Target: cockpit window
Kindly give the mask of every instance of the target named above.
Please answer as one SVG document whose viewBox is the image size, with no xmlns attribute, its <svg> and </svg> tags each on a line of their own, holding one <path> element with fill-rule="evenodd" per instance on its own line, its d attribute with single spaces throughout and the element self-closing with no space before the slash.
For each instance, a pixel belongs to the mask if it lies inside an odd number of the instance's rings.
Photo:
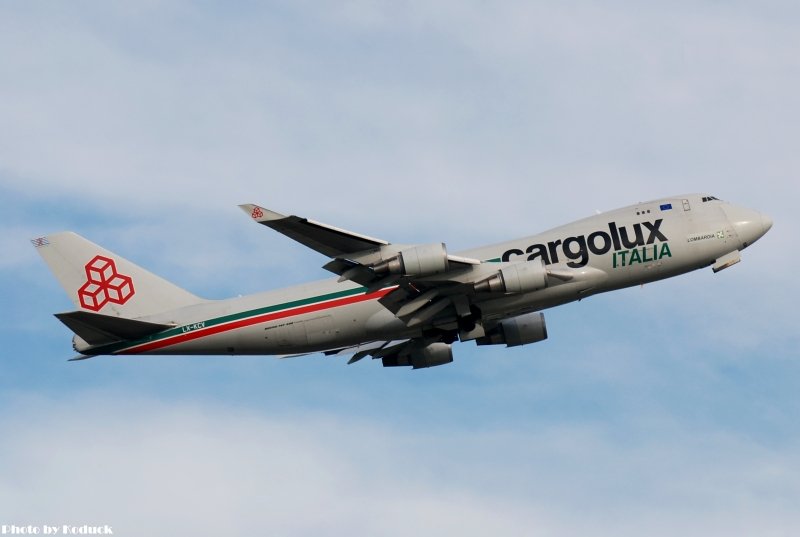
<svg viewBox="0 0 800 537">
<path fill-rule="evenodd" d="M 717 197 L 712 196 L 705 196 L 702 198 L 702 202 L 705 202 L 703 203 L 714 200 L 720 201 L 719 200 Z"/>
</svg>

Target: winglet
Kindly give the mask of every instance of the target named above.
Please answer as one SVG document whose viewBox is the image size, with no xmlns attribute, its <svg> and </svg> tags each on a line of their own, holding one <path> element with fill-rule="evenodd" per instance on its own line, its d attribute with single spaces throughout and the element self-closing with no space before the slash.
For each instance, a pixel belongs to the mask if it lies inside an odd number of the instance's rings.
<svg viewBox="0 0 800 537">
<path fill-rule="evenodd" d="M 253 204 L 243 204 L 238 206 L 254 220 L 260 223 L 287 218 L 287 216 Z"/>
</svg>

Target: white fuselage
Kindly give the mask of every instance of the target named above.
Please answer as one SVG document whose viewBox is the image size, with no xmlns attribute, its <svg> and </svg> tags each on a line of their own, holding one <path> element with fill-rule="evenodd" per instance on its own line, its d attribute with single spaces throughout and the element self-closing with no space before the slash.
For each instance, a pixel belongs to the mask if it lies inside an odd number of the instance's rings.
<svg viewBox="0 0 800 537">
<path fill-rule="evenodd" d="M 659 280 L 711 265 L 727 254 L 740 250 L 759 238 L 771 224 L 757 213 L 706 196 L 691 195 L 636 205 L 596 215 L 529 237 L 461 252 L 459 256 L 500 263 L 518 263 L 542 259 L 549 270 L 557 273 L 561 268 L 572 276 L 537 291 L 486 297 L 478 304 L 484 321 L 498 320 L 559 305 L 599 293 Z M 410 328 L 378 301 L 389 289 L 370 291 L 352 282 L 330 279 L 274 291 L 220 301 L 210 301 L 152 316 L 149 321 L 175 325 L 173 329 L 138 342 L 113 345 L 103 349 L 103 353 L 138 354 L 236 354 L 283 355 L 344 348 L 376 340 L 398 340 L 421 336 L 422 328 Z"/>
</svg>

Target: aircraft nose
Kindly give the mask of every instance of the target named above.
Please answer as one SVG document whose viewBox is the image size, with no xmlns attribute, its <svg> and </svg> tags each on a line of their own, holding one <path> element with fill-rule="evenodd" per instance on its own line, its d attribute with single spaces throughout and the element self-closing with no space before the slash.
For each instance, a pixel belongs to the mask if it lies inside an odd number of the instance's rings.
<svg viewBox="0 0 800 537">
<path fill-rule="evenodd" d="M 724 209 L 728 219 L 742 243 L 743 248 L 751 244 L 760 238 L 769 231 L 773 224 L 772 219 L 768 216 L 748 208 L 730 205 L 727 205 Z"/>
</svg>

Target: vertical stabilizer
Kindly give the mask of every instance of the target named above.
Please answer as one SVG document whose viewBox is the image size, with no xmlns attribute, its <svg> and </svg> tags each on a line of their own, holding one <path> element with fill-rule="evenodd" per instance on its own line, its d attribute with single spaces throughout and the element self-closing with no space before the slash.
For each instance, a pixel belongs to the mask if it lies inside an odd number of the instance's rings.
<svg viewBox="0 0 800 537">
<path fill-rule="evenodd" d="M 38 251 L 78 309 L 82 311 L 129 318 L 138 318 L 202 302 L 202 299 L 72 232 L 62 232 L 31 240 Z"/>
</svg>

